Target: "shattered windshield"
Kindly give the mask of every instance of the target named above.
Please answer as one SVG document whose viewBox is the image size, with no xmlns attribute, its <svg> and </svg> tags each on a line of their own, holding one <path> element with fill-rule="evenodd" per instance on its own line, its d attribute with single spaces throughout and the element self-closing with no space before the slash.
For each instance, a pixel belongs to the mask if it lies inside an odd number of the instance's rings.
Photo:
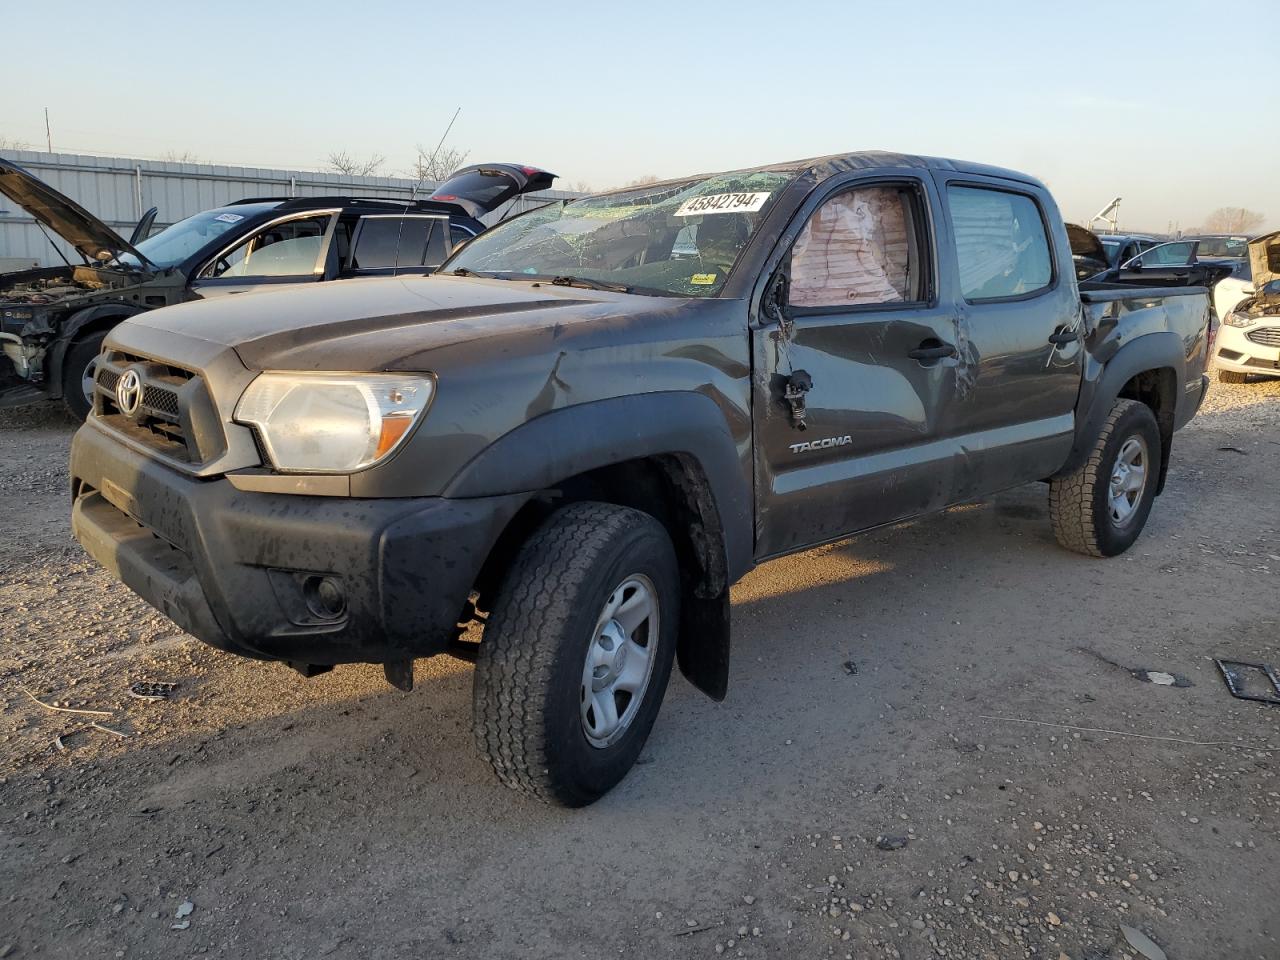
<svg viewBox="0 0 1280 960">
<path fill-rule="evenodd" d="M 160 232 L 136 244 L 136 249 L 159 268 L 168 268 L 178 265 L 196 253 L 213 240 L 236 227 L 248 217 L 246 213 L 216 209 L 200 213 L 171 225 Z M 120 258 L 126 263 L 138 265 L 135 257 L 125 254 Z"/>
<path fill-rule="evenodd" d="M 510 278 L 564 278 L 620 286 L 637 293 L 705 297 L 718 294 L 742 251 L 783 188 L 795 177 L 793 173 L 749 172 L 643 187 L 580 200 L 555 203 L 503 223 L 469 242 L 442 270 Z"/>
</svg>

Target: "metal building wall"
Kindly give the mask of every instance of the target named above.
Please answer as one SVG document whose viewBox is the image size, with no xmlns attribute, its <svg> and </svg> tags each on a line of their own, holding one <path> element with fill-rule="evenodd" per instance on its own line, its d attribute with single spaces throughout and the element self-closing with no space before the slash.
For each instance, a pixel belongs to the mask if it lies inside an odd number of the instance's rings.
<svg viewBox="0 0 1280 960">
<path fill-rule="evenodd" d="M 193 214 L 246 197 L 346 195 L 408 199 L 413 195 L 415 180 L 389 177 L 356 177 L 330 173 L 132 159 L 30 151 L 8 151 L 3 157 L 21 166 L 96 215 L 127 238 L 142 213 L 153 205 L 159 210 L 154 231 Z M 35 221 L 8 199 L 0 196 L 0 271 L 19 268 L 18 261 L 45 266 L 61 262 Z M 573 197 L 572 193 L 554 190 L 519 198 L 484 219 L 491 224 L 506 216 L 555 199 Z M 58 246 L 73 263 L 79 262 L 78 254 L 55 237 Z M 428 181 L 419 188 L 418 197 L 428 195 L 436 184 Z"/>
</svg>

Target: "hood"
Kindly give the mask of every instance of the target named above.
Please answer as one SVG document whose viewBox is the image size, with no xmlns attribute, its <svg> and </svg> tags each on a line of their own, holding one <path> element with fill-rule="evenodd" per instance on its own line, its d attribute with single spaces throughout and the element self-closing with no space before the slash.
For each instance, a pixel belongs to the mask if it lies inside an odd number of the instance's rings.
<svg viewBox="0 0 1280 960">
<path fill-rule="evenodd" d="M 1082 226 L 1068 223 L 1066 226 L 1072 257 L 1082 257 L 1093 260 L 1100 260 L 1105 264 L 1108 260 L 1106 251 L 1099 237 L 1092 231 Z"/>
<path fill-rule="evenodd" d="M 1250 240 L 1248 247 L 1253 286 L 1259 292 L 1268 283 L 1280 279 L 1280 230 Z"/>
<path fill-rule="evenodd" d="M 192 344 L 191 355 L 207 355 L 211 349 L 232 348 L 248 369 L 357 370 L 413 369 L 414 358 L 434 349 L 541 326 L 562 326 L 581 320 L 654 309 L 656 298 L 510 281 L 435 275 L 426 277 L 345 280 L 283 291 L 181 304 L 135 316 L 117 328 L 119 336 L 144 352 L 148 341 Z"/>
<path fill-rule="evenodd" d="M 1077 281 L 1088 279 L 1108 270 L 1110 262 L 1106 251 L 1098 236 L 1087 228 L 1074 224 L 1065 224 L 1075 270 Z"/>
<path fill-rule="evenodd" d="M 150 264 L 134 247 L 103 222 L 72 200 L 12 162 L 0 158 L 0 192 L 22 208 L 42 225 L 48 228 L 76 249 L 88 264 L 95 265 L 115 259 L 123 254 L 130 254 L 143 264 Z"/>
</svg>

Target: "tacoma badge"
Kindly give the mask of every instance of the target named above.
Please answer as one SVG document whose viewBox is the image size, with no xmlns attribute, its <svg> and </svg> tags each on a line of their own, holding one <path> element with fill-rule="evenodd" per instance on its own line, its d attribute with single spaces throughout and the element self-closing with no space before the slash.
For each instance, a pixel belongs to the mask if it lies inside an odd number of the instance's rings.
<svg viewBox="0 0 1280 960">
<path fill-rule="evenodd" d="M 819 440 L 796 443 L 788 446 L 793 454 L 848 445 L 852 442 L 851 434 L 837 437 L 830 437 Z"/>
</svg>

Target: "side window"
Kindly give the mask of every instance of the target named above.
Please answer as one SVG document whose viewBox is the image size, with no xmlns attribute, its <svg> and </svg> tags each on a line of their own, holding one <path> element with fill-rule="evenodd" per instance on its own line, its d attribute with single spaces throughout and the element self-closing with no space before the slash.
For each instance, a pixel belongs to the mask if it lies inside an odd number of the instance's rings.
<svg viewBox="0 0 1280 960">
<path fill-rule="evenodd" d="M 267 226 L 251 236 L 229 252 L 221 256 L 206 268 L 201 276 L 214 278 L 271 277 L 293 277 L 310 276 L 315 273 L 330 215 L 323 215 L 301 218 Z"/>
<path fill-rule="evenodd" d="M 1195 252 L 1195 245 L 1193 241 L 1180 241 L 1163 244 L 1153 247 L 1143 255 L 1143 266 L 1183 266 L 1191 263 Z"/>
<path fill-rule="evenodd" d="M 447 227 L 447 220 L 439 217 L 407 216 L 367 216 L 361 220 L 350 265 L 354 269 L 436 266 L 443 261 L 445 252 L 444 231 Z"/>
<path fill-rule="evenodd" d="M 1050 287 L 1053 279 L 1050 245 L 1038 206 L 1029 196 L 993 189 L 953 186 L 948 188 L 948 200 L 955 237 L 962 295 L 969 301 L 1023 296 Z"/>
<path fill-rule="evenodd" d="M 821 307 L 896 304 L 922 300 L 924 287 L 917 236 L 917 201 L 913 190 L 904 186 L 873 186 L 854 189 L 832 197 L 813 213 L 791 251 L 789 304 L 795 307 Z"/>
<path fill-rule="evenodd" d="M 450 235 L 452 247 L 456 248 L 473 238 L 474 234 L 459 225 L 450 224 Z"/>
</svg>

